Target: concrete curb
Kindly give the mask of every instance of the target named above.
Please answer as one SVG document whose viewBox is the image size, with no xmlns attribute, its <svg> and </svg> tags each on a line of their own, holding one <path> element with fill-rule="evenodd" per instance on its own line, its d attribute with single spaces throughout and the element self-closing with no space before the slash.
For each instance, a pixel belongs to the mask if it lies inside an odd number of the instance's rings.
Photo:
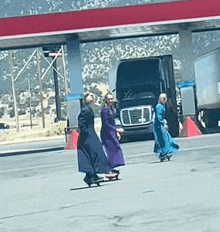
<svg viewBox="0 0 220 232">
<path fill-rule="evenodd" d="M 65 141 L 65 137 L 41 137 L 37 138 L 27 139 L 28 138 L 12 141 L 6 141 L 2 142 L 1 140 L 0 145 L 1 146 L 5 146 L 17 144 L 22 143 L 37 142 L 39 142 L 47 140 L 61 140 L 61 139 Z"/>
<path fill-rule="evenodd" d="M 11 156 L 16 155 L 20 155 L 33 153 L 48 152 L 60 150 L 64 150 L 65 147 L 63 146 L 59 146 L 55 147 L 50 147 L 44 148 L 30 149 L 18 150 L 14 150 L 2 152 L 0 153 L 0 157 Z"/>
</svg>

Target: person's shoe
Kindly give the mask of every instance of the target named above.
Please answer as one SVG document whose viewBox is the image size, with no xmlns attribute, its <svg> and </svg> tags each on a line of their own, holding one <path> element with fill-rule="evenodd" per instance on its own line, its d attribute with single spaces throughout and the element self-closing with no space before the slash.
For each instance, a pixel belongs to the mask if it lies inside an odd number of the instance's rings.
<svg viewBox="0 0 220 232">
<path fill-rule="evenodd" d="M 96 174 L 95 173 L 92 177 L 92 179 L 94 182 L 98 182 L 103 180 L 103 177 L 101 177 Z"/>
<path fill-rule="evenodd" d="M 114 169 L 110 172 L 118 174 L 119 176 L 120 171 L 115 169 Z"/>
<path fill-rule="evenodd" d="M 93 177 L 89 176 L 86 175 L 84 179 L 83 179 L 86 184 L 87 184 L 90 188 L 91 184 L 93 184 L 92 178 Z"/>
<path fill-rule="evenodd" d="M 162 162 L 166 159 L 166 155 L 162 155 L 164 156 L 159 156 L 160 161 Z"/>
<path fill-rule="evenodd" d="M 94 174 L 95 175 L 90 176 L 92 175 L 85 175 L 87 176 L 83 179 L 86 184 L 90 187 L 92 184 L 97 184 L 95 185 L 99 186 L 101 181 L 103 178 L 98 176 Z"/>
<path fill-rule="evenodd" d="M 170 154 L 166 156 L 167 160 L 170 161 L 170 159 L 172 156 L 172 154 Z"/>
</svg>

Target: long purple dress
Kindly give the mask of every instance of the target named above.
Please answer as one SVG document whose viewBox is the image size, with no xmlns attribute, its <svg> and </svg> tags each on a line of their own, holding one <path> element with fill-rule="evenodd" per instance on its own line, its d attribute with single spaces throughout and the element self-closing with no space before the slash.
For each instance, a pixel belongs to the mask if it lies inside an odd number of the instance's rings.
<svg viewBox="0 0 220 232">
<path fill-rule="evenodd" d="M 101 115 L 102 124 L 101 131 L 101 137 L 102 143 L 104 147 L 108 157 L 109 158 L 111 167 L 114 168 L 118 166 L 124 166 L 125 164 L 123 155 L 121 147 L 117 137 L 117 132 L 115 122 L 115 110 L 112 111 L 114 112 L 110 112 L 109 108 L 105 107 L 102 108 Z"/>
</svg>

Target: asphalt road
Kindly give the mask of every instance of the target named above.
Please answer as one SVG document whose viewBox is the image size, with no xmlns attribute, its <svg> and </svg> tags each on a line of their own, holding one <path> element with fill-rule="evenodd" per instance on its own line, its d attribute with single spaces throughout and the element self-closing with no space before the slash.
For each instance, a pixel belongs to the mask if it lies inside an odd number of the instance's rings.
<svg viewBox="0 0 220 232">
<path fill-rule="evenodd" d="M 152 152 L 154 141 L 139 141 L 122 144 L 127 166 L 121 168 L 120 180 L 102 183 L 100 187 L 88 188 L 82 180 L 84 176 L 77 172 L 77 157 L 75 151 L 65 151 L 61 150 L 50 152 L 45 152 L 1 157 L 0 168 L 1 199 L 0 210 L 0 231 L 8 232 L 43 231 L 63 232 L 74 231 L 101 231 L 117 231 L 159 231 L 215 232 L 220 231 L 220 200 L 219 196 L 220 188 L 220 154 L 219 133 L 195 138 L 184 138 L 176 139 L 181 149 L 170 162 L 159 162 Z"/>
</svg>

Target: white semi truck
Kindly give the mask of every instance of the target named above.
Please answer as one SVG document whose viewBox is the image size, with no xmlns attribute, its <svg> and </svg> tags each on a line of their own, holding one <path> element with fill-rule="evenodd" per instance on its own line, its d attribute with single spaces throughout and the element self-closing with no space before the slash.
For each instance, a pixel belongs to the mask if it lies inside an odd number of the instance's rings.
<svg viewBox="0 0 220 232">
<path fill-rule="evenodd" d="M 202 120 L 207 128 L 216 127 L 218 126 L 218 122 L 220 119 L 220 49 L 217 49 L 204 55 L 195 60 L 195 78 L 196 108 L 197 116 L 202 115 Z"/>
</svg>

